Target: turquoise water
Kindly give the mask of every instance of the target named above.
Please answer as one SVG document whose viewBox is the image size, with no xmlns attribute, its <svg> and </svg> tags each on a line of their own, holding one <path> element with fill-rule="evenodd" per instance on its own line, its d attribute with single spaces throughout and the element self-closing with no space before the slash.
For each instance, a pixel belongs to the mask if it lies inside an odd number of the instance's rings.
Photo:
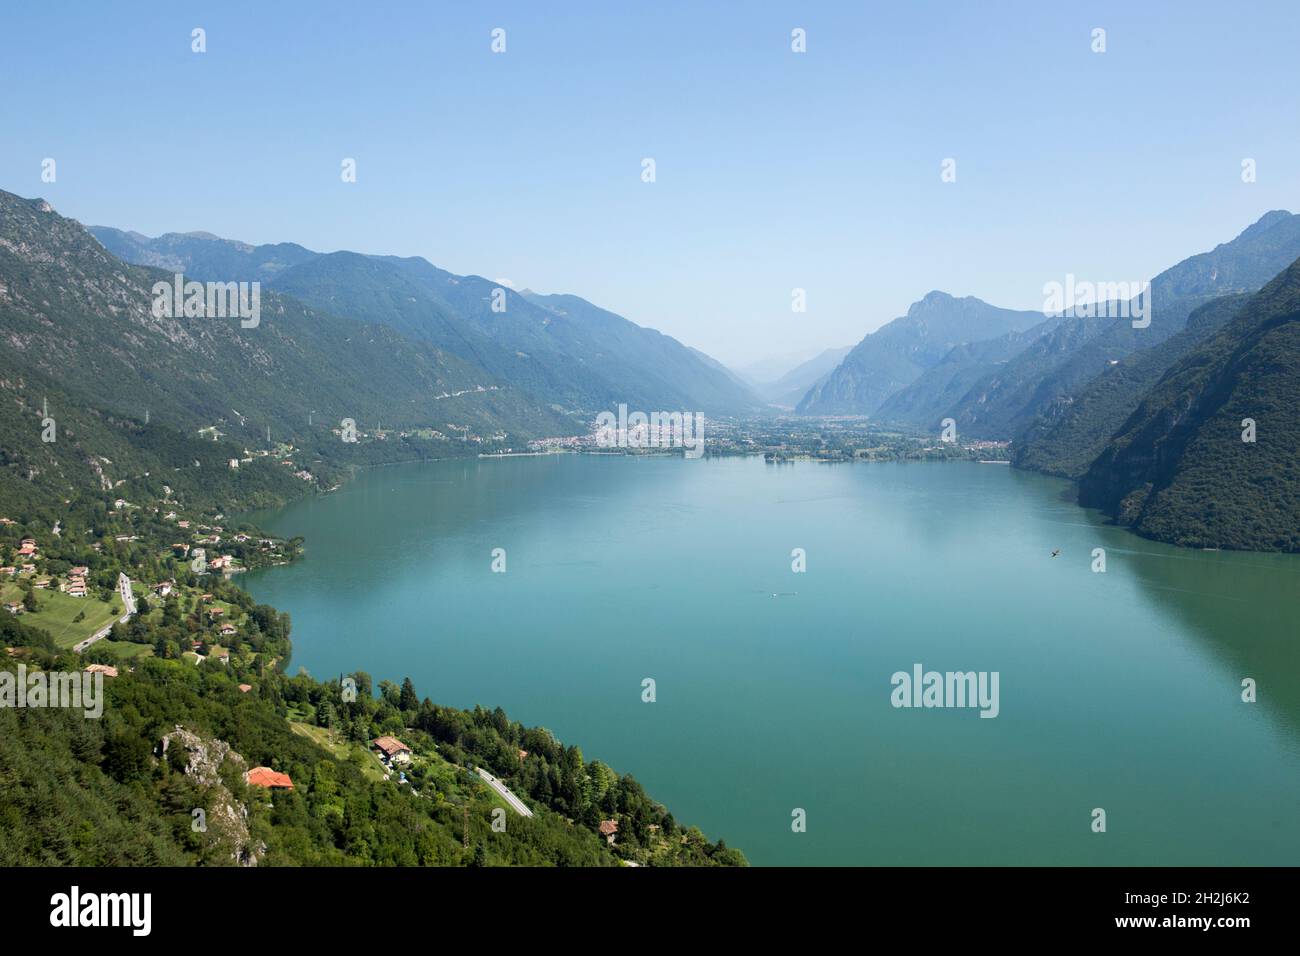
<svg viewBox="0 0 1300 956">
<path fill-rule="evenodd" d="M 250 517 L 273 532 L 307 537 L 304 561 L 243 576 L 253 595 L 292 613 L 296 666 L 323 678 L 362 668 L 377 680 L 412 677 L 420 694 L 443 704 L 497 706 L 637 778 L 681 820 L 741 848 L 755 864 L 1288 864 L 1300 863 L 1300 560 L 1293 556 L 1186 551 L 1138 539 L 1063 500 L 1064 483 L 999 466 L 970 463 L 765 464 L 761 460 L 556 456 L 422 464 L 370 470 L 339 492 Z M 918 663 L 928 670 L 999 672 L 999 716 L 982 720 L 975 709 L 894 708 L 890 676 Z M 1241 702 L 1241 680 L 1257 681 L 1259 702 Z M 506 573 L 491 572 L 493 548 L 506 549 Z M 1106 810 L 1107 832 L 1092 833 L 1092 809 Z M 793 809 L 806 810 L 807 832 L 791 832 Z M 1096 547 L 1106 548 L 1107 573 L 1091 571 Z M 657 701 L 642 702 L 642 679 L 655 679 Z M 806 551 L 806 573 L 791 571 L 794 548 Z"/>
</svg>

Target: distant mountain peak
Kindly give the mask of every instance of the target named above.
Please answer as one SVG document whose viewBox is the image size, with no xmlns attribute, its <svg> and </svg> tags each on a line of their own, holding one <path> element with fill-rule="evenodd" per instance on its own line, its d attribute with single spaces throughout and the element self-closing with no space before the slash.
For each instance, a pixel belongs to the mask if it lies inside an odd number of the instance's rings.
<svg viewBox="0 0 1300 956">
<path fill-rule="evenodd" d="M 1266 231 L 1281 223 L 1290 219 L 1293 214 L 1286 210 L 1278 209 L 1266 213 L 1250 226 L 1245 229 L 1237 238 L 1239 240 L 1249 238 Z"/>
</svg>

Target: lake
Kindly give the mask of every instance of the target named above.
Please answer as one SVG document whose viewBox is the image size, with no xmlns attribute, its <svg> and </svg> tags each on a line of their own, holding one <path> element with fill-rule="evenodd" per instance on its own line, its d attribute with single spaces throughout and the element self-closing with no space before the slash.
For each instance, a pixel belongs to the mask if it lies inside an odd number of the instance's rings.
<svg viewBox="0 0 1300 956">
<path fill-rule="evenodd" d="M 977 462 L 766 465 L 760 458 L 678 458 L 559 455 L 414 464 L 369 470 L 338 492 L 248 517 L 274 534 L 306 536 L 305 559 L 241 576 L 252 595 L 293 615 L 294 661 L 320 679 L 364 669 L 377 681 L 411 676 L 421 697 L 460 707 L 498 707 L 636 778 L 680 820 L 743 850 L 754 864 L 1290 865 L 1300 861 L 1300 560 L 1295 556 L 1181 550 L 1135 537 L 1065 500 L 1065 482 Z M 990 720 L 971 708 L 895 708 L 891 676 L 917 664 L 928 670 L 998 673 L 998 715 Z M 1242 679 L 1256 681 L 1258 702 L 1242 702 Z M 793 810 L 806 811 L 806 833 L 791 832 Z M 1106 833 L 1092 832 L 1094 807 L 1106 812 Z M 496 547 L 506 550 L 506 573 L 491 571 Z M 1093 549 L 1105 548 L 1106 572 L 1094 573 Z M 796 547 L 806 553 L 806 572 L 791 570 Z M 655 680 L 656 701 L 642 702 L 645 678 Z"/>
</svg>

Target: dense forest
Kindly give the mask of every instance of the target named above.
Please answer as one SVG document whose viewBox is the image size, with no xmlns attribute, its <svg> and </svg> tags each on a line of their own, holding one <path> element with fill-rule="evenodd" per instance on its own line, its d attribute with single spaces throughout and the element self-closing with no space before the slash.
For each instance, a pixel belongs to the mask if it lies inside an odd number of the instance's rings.
<svg viewBox="0 0 1300 956">
<path fill-rule="evenodd" d="M 1080 481 L 1080 503 L 1101 509 L 1144 535 L 1184 546 L 1252 550 L 1300 551 L 1300 428 L 1295 415 L 1296 396 L 1300 394 L 1300 260 L 1243 305 L 1223 327 L 1173 365 L 1149 391 Z"/>
<path fill-rule="evenodd" d="M 498 710 L 461 711 L 418 700 L 409 680 L 399 687 L 383 682 L 375 695 L 368 675 L 355 674 L 356 700 L 345 701 L 341 683 L 276 673 L 245 674 L 212 662 L 201 665 L 145 658 L 130 673 L 106 680 L 104 717 L 95 721 L 68 709 L 0 710 L 0 824 L 7 836 L 0 846 L 0 865 L 618 865 L 624 860 L 650 865 L 744 865 L 743 855 L 680 825 L 633 780 L 557 741 L 544 729 L 523 727 Z M 415 752 L 409 769 L 385 779 L 367 741 L 395 734 Z M 533 804 L 534 817 L 515 816 L 470 770 L 485 766 Z M 244 771 L 261 765 L 289 775 L 293 790 L 265 790 L 245 783 Z M 77 663 L 35 647 L 23 656 L 31 664 L 65 668 Z M 609 845 L 597 830 L 602 819 L 618 821 L 617 841 Z M 318 730 L 324 745 L 294 727 Z M 21 637 L 5 627 L 5 640 Z"/>
</svg>

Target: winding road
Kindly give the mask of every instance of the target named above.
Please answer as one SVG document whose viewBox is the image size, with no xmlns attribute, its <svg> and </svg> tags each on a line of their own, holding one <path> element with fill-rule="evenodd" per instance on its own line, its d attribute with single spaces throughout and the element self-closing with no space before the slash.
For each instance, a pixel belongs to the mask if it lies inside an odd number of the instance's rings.
<svg viewBox="0 0 1300 956">
<path fill-rule="evenodd" d="M 525 817 L 533 817 L 533 812 L 498 779 L 481 767 L 477 767 L 477 772 L 497 793 L 501 795 L 516 812 Z"/>
</svg>

